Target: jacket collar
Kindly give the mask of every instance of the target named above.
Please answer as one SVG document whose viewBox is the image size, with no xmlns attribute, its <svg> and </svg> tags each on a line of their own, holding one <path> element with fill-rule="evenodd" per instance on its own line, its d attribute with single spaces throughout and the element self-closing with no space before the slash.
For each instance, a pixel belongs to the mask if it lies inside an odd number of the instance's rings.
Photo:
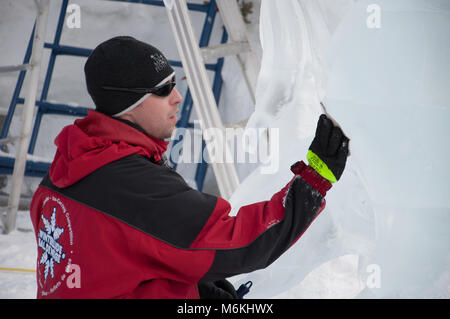
<svg viewBox="0 0 450 319">
<path fill-rule="evenodd" d="M 76 120 L 72 125 L 66 126 L 56 138 L 55 143 L 57 150 L 49 172 L 50 177 L 52 181 L 57 187 L 61 188 L 69 186 L 73 184 L 102 166 L 119 159 L 136 153 L 153 159 L 157 162 L 161 161 L 169 143 L 144 133 L 142 129 L 95 111 L 89 109 L 88 114 L 85 118 Z"/>
</svg>

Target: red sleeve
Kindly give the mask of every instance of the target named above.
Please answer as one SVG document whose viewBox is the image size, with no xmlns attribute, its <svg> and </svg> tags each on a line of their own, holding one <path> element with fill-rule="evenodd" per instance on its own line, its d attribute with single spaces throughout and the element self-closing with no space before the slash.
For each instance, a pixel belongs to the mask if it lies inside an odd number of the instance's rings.
<svg viewBox="0 0 450 319">
<path fill-rule="evenodd" d="M 215 280 L 267 267 L 291 246 L 305 231 L 323 209 L 325 204 L 324 197 L 332 185 L 303 162 L 298 162 L 290 168 L 296 174 L 288 184 L 275 194 L 269 200 L 241 207 L 236 216 L 229 216 L 232 207 L 226 200 L 219 198 L 213 212 L 204 227 L 189 248 L 193 249 L 211 249 L 216 250 L 214 260 L 202 280 Z"/>
</svg>

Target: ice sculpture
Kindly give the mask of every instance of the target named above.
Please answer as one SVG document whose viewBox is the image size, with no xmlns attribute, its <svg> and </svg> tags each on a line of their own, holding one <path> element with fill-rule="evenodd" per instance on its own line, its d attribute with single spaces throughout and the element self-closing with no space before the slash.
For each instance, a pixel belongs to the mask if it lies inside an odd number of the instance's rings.
<svg viewBox="0 0 450 319">
<path fill-rule="evenodd" d="M 440 0 L 380 0 L 375 5 L 370 1 L 358 1 L 342 22 L 331 42 L 329 54 L 327 95 L 325 101 L 328 109 L 352 138 L 352 157 L 373 204 L 376 218 L 376 250 L 371 262 L 379 265 L 382 277 L 379 289 L 372 289 L 377 296 L 425 297 L 450 295 L 450 235 L 448 231 L 450 226 L 450 168 L 448 164 L 450 125 L 450 2 Z"/>
<path fill-rule="evenodd" d="M 447 139 L 450 134 L 450 45 L 449 40 L 450 25 L 449 2 L 442 0 L 378 0 L 375 5 L 370 1 L 354 1 L 263 0 L 261 10 L 261 37 L 263 49 L 262 65 L 257 87 L 255 112 L 249 120 L 248 127 L 270 127 L 280 129 L 280 171 L 274 175 L 263 175 L 260 170 L 254 171 L 241 185 L 230 200 L 234 207 L 268 198 L 290 179 L 289 165 L 304 157 L 311 141 L 318 116 L 322 111 L 319 103 L 323 100 L 327 110 L 340 124 L 351 139 L 350 146 L 352 154 L 343 177 L 327 196 L 327 207 L 295 246 L 268 268 L 235 278 L 237 283 L 253 280 L 254 284 L 248 297 L 263 298 L 272 297 L 295 286 L 318 265 L 344 254 L 355 253 L 361 256 L 360 273 L 363 280 L 367 265 L 377 265 L 381 280 L 377 286 L 370 290 L 372 297 L 436 297 L 450 295 L 450 227 L 449 167 L 446 162 L 450 155 Z"/>
<path fill-rule="evenodd" d="M 269 1 L 262 1 L 261 14 L 261 38 L 263 49 L 262 66 L 257 86 L 255 112 L 250 119 L 247 128 L 260 127 L 279 128 L 279 171 L 272 175 L 261 174 L 261 170 L 255 170 L 241 185 L 235 192 L 230 200 L 233 207 L 239 207 L 245 204 L 267 199 L 289 181 L 292 175 L 289 169 L 290 165 L 299 160 L 304 159 L 314 134 L 318 118 L 322 111 L 320 103 L 324 96 L 324 87 L 326 79 L 323 67 L 324 53 L 330 37 L 341 18 L 349 8 L 353 1 Z M 368 197 L 358 178 L 357 174 L 349 168 L 337 187 L 330 193 L 327 207 L 303 236 L 301 241 L 268 268 L 239 278 L 239 283 L 252 279 L 254 284 L 248 297 L 272 297 L 295 286 L 312 270 L 319 265 L 336 257 L 351 253 L 370 255 L 374 236 L 374 221 Z"/>
</svg>

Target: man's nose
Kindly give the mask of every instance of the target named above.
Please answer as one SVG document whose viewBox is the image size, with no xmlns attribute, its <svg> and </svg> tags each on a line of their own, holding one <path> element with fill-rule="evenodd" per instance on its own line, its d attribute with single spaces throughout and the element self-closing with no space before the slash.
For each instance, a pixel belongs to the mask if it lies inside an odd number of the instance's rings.
<svg viewBox="0 0 450 319">
<path fill-rule="evenodd" d="M 177 103 L 175 104 L 181 103 L 183 99 L 181 95 L 176 88 L 174 88 L 171 93 L 171 97 L 172 103 Z"/>
</svg>

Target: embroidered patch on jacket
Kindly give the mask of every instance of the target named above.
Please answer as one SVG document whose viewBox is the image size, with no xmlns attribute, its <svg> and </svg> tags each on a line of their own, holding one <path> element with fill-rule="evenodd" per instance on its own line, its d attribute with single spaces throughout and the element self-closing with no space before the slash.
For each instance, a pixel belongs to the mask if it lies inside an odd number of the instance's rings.
<svg viewBox="0 0 450 319">
<path fill-rule="evenodd" d="M 73 246 L 73 235 L 70 217 L 70 214 L 60 199 L 54 196 L 49 196 L 44 199 L 42 208 L 40 225 L 37 238 L 38 244 L 38 263 L 37 267 L 38 277 L 38 283 L 41 289 L 41 295 L 46 296 L 54 292 L 63 284 L 66 277 L 66 269 L 72 264 Z"/>
</svg>

